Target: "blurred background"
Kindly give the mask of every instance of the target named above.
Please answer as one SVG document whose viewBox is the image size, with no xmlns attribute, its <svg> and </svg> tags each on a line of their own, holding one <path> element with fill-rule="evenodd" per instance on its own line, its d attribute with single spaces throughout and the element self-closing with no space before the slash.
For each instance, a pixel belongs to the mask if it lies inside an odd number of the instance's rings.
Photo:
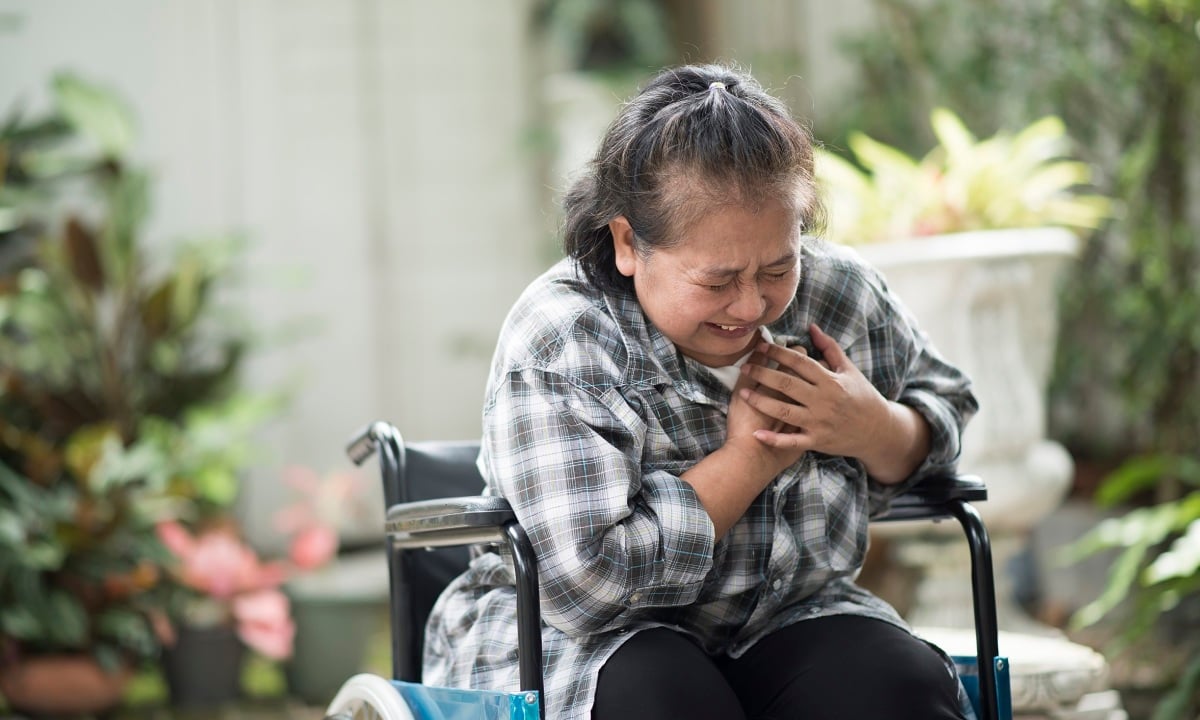
<svg viewBox="0 0 1200 720">
<path fill-rule="evenodd" d="M 153 618 L 176 619 L 210 591 L 172 576 L 169 550 L 185 561 L 211 530 L 265 557 L 286 557 L 296 651 L 303 645 L 302 604 L 342 603 L 355 618 L 379 608 L 381 560 L 353 561 L 378 543 L 382 504 L 373 476 L 352 474 L 341 448 L 351 432 L 373 419 L 388 419 L 410 439 L 476 437 L 486 368 L 502 318 L 523 287 L 558 257 L 558 198 L 624 99 L 662 65 L 722 59 L 747 68 L 811 127 L 826 151 L 864 174 L 842 188 L 828 175 L 832 222 L 862 211 L 872 170 L 876 221 L 930 201 L 938 211 L 886 229 L 881 241 L 1032 225 L 1069 227 L 1056 264 L 1002 272 L 1049 288 L 1014 311 L 994 311 L 984 334 L 934 338 L 952 359 L 983 375 L 988 363 L 1030 364 L 1031 374 L 981 392 L 995 407 L 1030 394 L 1018 411 L 981 420 L 968 468 L 993 481 L 1046 474 L 1027 496 L 1046 507 L 1023 522 L 1010 520 L 1022 498 L 994 519 L 1016 542 L 997 570 L 1019 620 L 1001 628 L 1069 640 L 1099 650 L 1105 666 L 1062 706 L 1030 701 L 1031 717 L 1195 717 L 1200 633 L 1200 201 L 1200 2 L 1193 0 L 525 0 L 431 3 L 373 0 L 0 0 L 0 338 L 0 450 L 6 486 L 0 585 L 0 650 L 13 657 L 96 645 L 103 608 L 125 603 L 108 662 L 155 655 L 163 637 Z M 878 538 L 868 581 L 904 609 L 921 595 L 901 535 Z M 90 582 L 121 580 L 133 588 L 102 601 L 59 580 L 71 563 Z M 1027 464 L 1005 470 L 984 446 L 1001 435 L 1031 454 Z M 1020 200 L 1048 189 L 1042 215 L 998 217 L 994 204 Z M 1081 695 L 1118 688 L 1124 706 L 1082 715 Z M 80 524 L 81 507 L 106 524 L 86 542 L 63 529 Z M 256 681 L 260 697 L 287 695 L 288 682 L 266 670 Z M 862 250 L 904 286 L 884 246 Z M 99 547 L 134 514 L 123 549 Z M 1067 196 L 1099 200 L 1085 216 L 1061 203 Z M 159 697 L 136 678 L 120 697 Z M 1025 345 L 1008 331 L 1032 325 L 1042 331 Z M 67 504 L 56 526 L 29 521 Z M 267 642 L 258 655 L 279 660 L 292 654 Z M 929 180 L 919 203 L 896 194 Z M 841 241 L 870 241 L 846 222 Z M 934 108 L 948 109 L 954 122 L 930 123 Z M 33 536 L 51 549 L 33 558 Z M 30 603 L 62 612 L 29 614 Z M 318 703 L 324 688 L 298 694 Z"/>
</svg>

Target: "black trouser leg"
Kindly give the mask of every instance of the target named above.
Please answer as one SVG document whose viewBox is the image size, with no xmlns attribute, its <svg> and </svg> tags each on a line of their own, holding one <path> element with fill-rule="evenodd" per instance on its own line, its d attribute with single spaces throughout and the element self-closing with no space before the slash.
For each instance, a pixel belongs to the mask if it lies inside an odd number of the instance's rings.
<svg viewBox="0 0 1200 720">
<path fill-rule="evenodd" d="M 677 718 L 692 720 L 741 720 L 745 718 L 736 696 L 711 658 L 686 636 L 665 628 L 655 628 L 639 632 L 621 646 L 600 671 L 592 714 L 593 720 L 663 720 Z"/>
<path fill-rule="evenodd" d="M 891 720 L 962 720 L 958 696 L 958 683 L 937 651 L 909 633 L 884 621 L 854 616 L 837 616 L 803 621 L 764 638 L 738 660 L 721 659 L 722 672 L 738 696 L 747 716 L 759 720 L 842 720 L 880 718 Z"/>
</svg>

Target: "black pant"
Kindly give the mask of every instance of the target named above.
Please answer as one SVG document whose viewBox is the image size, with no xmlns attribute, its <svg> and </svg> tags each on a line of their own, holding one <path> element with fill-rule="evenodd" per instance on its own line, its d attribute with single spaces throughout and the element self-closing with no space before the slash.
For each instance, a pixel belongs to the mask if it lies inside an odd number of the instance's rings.
<svg viewBox="0 0 1200 720">
<path fill-rule="evenodd" d="M 685 635 L 661 627 L 640 632 L 621 646 L 600 671 L 592 716 L 593 720 L 687 719 L 824 720 L 884 719 L 889 720 L 961 719 L 957 684 L 939 654 L 927 644 L 889 623 L 857 616 L 834 616 L 798 622 L 763 639 L 740 658 L 710 657 Z"/>
</svg>

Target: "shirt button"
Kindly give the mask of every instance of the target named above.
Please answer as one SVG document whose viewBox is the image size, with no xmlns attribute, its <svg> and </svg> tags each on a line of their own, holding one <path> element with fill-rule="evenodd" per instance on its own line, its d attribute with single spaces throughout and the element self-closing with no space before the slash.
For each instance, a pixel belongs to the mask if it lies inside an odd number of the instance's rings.
<svg viewBox="0 0 1200 720">
<path fill-rule="evenodd" d="M 642 597 L 642 592 L 634 592 L 629 596 L 628 601 L 631 603 L 636 603 L 640 601 Z"/>
<path fill-rule="evenodd" d="M 772 585 L 773 589 L 778 590 L 782 587 L 782 581 L 779 579 L 777 579 L 773 581 Z"/>
</svg>

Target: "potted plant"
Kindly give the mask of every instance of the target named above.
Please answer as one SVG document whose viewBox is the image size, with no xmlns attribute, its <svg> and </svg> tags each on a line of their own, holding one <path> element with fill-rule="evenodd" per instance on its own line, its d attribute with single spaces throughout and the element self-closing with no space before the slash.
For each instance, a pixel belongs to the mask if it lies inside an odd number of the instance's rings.
<svg viewBox="0 0 1200 720">
<path fill-rule="evenodd" d="M 238 472 L 249 456 L 248 435 L 274 408 L 275 399 L 241 392 L 236 377 L 248 344 L 246 332 L 216 305 L 216 289 L 232 270 L 236 244 L 223 238 L 184 245 L 171 259 L 149 258 L 142 245 L 152 180 L 128 159 L 134 133 L 130 112 L 111 94 L 72 75 L 59 75 L 52 85 L 53 109 L 34 119 L 15 111 L 0 127 L 0 638 L 0 691 L 14 708 L 35 712 L 86 712 L 113 704 L 130 669 L 156 659 L 161 649 L 163 620 L 175 587 L 161 570 L 170 557 L 154 530 L 160 520 L 185 515 L 200 517 L 224 511 L 237 494 Z M 53 662 L 89 668 L 91 685 L 104 677 L 114 682 L 89 708 L 73 701 L 80 697 L 56 668 L 50 694 L 38 693 L 37 680 Z"/>
<path fill-rule="evenodd" d="M 229 514 L 202 520 L 194 531 L 178 520 L 160 521 L 155 530 L 171 556 L 165 566 L 169 580 L 179 589 L 169 603 L 163 671 L 173 706 L 216 707 L 233 701 L 243 694 L 243 662 L 247 650 L 276 669 L 274 686 L 281 686 L 283 677 L 277 672 L 281 662 L 292 666 L 300 635 L 306 630 L 289 584 L 301 581 L 330 563 L 339 551 L 339 528 L 358 501 L 358 475 L 351 473 L 333 473 L 323 478 L 307 467 L 290 466 L 283 469 L 282 480 L 296 497 L 276 514 L 274 526 L 286 539 L 287 553 L 283 559 L 265 560 L 243 539 L 238 523 Z M 320 666 L 327 677 L 336 658 L 339 636 L 354 635 L 348 623 L 331 633 L 329 646 L 309 649 L 310 663 Z M 352 667 L 341 679 L 358 670 Z"/>
<path fill-rule="evenodd" d="M 952 112 L 937 108 L 930 119 L 937 146 L 919 159 L 858 133 L 848 136 L 848 143 L 858 166 L 827 152 L 818 153 L 817 174 L 828 195 L 831 239 L 850 245 L 881 270 L 889 287 L 899 296 L 943 355 L 971 376 L 981 409 L 965 431 L 959 468 L 987 479 L 990 499 L 979 506 L 993 538 L 1000 628 L 1037 637 L 1062 634 L 1030 618 L 1016 603 L 1008 565 L 1022 550 L 1032 528 L 1060 504 L 1070 486 L 1074 463 L 1064 447 L 1046 437 L 1046 394 L 1057 335 L 1058 277 L 1079 250 L 1080 234 L 1094 229 L 1114 213 L 1113 203 L 1086 190 L 1092 178 L 1088 165 L 1070 159 L 1070 143 L 1061 120 L 1048 116 L 1017 132 L 977 139 Z M 894 542 L 891 557 L 917 571 L 918 579 L 908 619 L 928 633 L 932 627 L 970 627 L 969 595 L 944 581 L 956 563 L 966 563 L 935 529 L 888 528 L 883 534 Z M 1081 646 L 1057 645 L 1053 661 L 1032 662 L 1037 640 L 1013 641 L 1008 646 L 1013 658 L 1014 706 L 1028 712 L 1068 707 L 1087 693 L 1101 688 L 1106 669 L 1101 656 Z M 1058 656 L 1069 657 L 1075 683 L 1060 682 Z"/>
<path fill-rule="evenodd" d="M 919 160 L 857 132 L 847 140 L 858 166 L 825 150 L 817 154 L 817 175 L 826 192 L 830 218 L 828 237 L 853 246 L 880 270 L 941 351 L 973 378 L 982 409 L 966 430 L 961 466 L 988 477 L 995 491 L 983 511 L 994 529 L 1027 530 L 1033 517 L 1044 515 L 1058 504 L 1070 478 L 1070 458 L 1060 446 L 1045 439 L 1045 393 L 1055 345 L 1058 276 L 1079 248 L 1079 233 L 1096 228 L 1114 213 L 1112 201 L 1083 190 L 1092 179 L 1088 165 L 1069 159 L 1069 140 L 1061 120 L 1048 116 L 1015 133 L 1001 132 L 980 141 L 948 109 L 934 109 L 930 120 L 938 144 Z"/>
<path fill-rule="evenodd" d="M 173 706 L 220 706 L 240 697 L 244 649 L 248 648 L 271 660 L 279 662 L 291 657 L 295 630 L 287 597 L 279 589 L 289 571 L 283 562 L 264 562 L 242 538 L 236 525 L 228 520 L 211 522 L 195 535 L 177 521 L 164 521 L 157 526 L 158 537 L 174 556 L 169 566 L 171 575 L 184 591 L 171 606 L 163 670 Z"/>
</svg>

